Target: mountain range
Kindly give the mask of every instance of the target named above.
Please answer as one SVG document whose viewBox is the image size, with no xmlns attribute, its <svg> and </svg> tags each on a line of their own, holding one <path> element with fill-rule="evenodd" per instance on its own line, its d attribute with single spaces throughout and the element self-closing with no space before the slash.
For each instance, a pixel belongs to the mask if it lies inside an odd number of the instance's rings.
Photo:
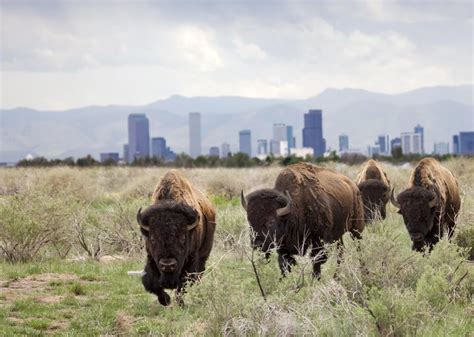
<svg viewBox="0 0 474 337">
<path fill-rule="evenodd" d="M 356 89 L 327 89 L 318 95 L 305 99 L 271 99 L 230 96 L 214 97 L 186 97 L 177 95 L 142 106 L 92 106 L 61 111 L 43 111 L 26 108 L 0 109 L 0 162 L 15 162 L 29 154 L 45 156 L 50 158 L 79 157 L 88 154 L 98 157 L 100 152 L 122 152 L 123 144 L 127 142 L 127 116 L 131 113 L 145 113 L 150 121 L 150 137 L 165 137 L 170 147 L 178 153 L 187 152 L 189 147 L 188 128 L 188 112 L 201 112 L 203 154 L 208 153 L 209 146 L 219 146 L 224 142 L 230 143 L 232 151 L 238 151 L 238 130 L 249 128 L 252 132 L 252 145 L 255 152 L 257 138 L 271 139 L 273 122 L 293 125 L 298 147 L 302 145 L 303 114 L 310 109 L 323 109 L 323 133 L 329 147 L 337 150 L 339 134 L 344 133 L 349 136 L 350 147 L 365 150 L 367 146 L 373 144 L 378 134 L 388 134 L 390 138 L 399 137 L 402 131 L 413 131 L 415 124 L 422 124 L 425 134 L 425 149 L 430 153 L 434 142 L 451 142 L 452 135 L 460 132 L 474 130 L 474 86 L 470 85 L 426 87 L 399 94 L 385 94 Z"/>
</svg>

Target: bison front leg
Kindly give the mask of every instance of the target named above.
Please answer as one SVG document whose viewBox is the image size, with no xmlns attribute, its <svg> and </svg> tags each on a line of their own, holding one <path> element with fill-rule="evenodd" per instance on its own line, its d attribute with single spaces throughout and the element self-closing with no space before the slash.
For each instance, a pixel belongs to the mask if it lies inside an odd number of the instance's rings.
<svg viewBox="0 0 474 337">
<path fill-rule="evenodd" d="M 169 305 L 171 301 L 170 296 L 165 292 L 163 288 L 159 286 L 159 273 L 158 269 L 154 266 L 154 262 L 147 260 L 147 263 L 145 267 L 145 273 L 142 277 L 142 283 L 146 291 L 155 294 L 158 298 L 159 303 L 165 306 Z"/>
<path fill-rule="evenodd" d="M 291 267 L 296 265 L 296 261 L 294 257 L 290 254 L 284 251 L 278 251 L 278 261 L 282 276 L 282 277 L 286 277 L 287 273 L 291 272 Z"/>
<path fill-rule="evenodd" d="M 321 274 L 321 265 L 327 261 L 327 255 L 325 249 L 322 247 L 316 247 L 311 250 L 311 254 L 310 255 L 313 260 L 313 277 L 319 280 L 320 280 Z"/>
</svg>

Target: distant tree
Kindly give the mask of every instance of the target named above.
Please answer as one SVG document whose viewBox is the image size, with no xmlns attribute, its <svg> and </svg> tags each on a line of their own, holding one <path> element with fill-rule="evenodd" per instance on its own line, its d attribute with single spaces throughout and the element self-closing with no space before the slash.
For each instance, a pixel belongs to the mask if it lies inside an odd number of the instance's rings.
<svg viewBox="0 0 474 337">
<path fill-rule="evenodd" d="M 393 158 L 398 160 L 403 158 L 403 155 L 402 148 L 398 146 L 391 148 L 392 159 Z"/>
<path fill-rule="evenodd" d="M 89 153 L 87 156 L 82 158 L 78 158 L 76 161 L 76 165 L 80 167 L 85 167 L 94 166 L 98 164 L 98 163 Z"/>
<path fill-rule="evenodd" d="M 175 167 L 183 167 L 188 168 L 193 167 L 193 158 L 188 155 L 184 153 L 182 153 L 177 155 L 175 160 L 173 164 L 174 164 Z"/>
</svg>

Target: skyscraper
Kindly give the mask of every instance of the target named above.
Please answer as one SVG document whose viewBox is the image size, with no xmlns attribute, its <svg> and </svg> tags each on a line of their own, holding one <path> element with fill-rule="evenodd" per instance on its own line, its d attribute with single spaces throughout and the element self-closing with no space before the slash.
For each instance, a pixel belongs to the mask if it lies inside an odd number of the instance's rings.
<svg viewBox="0 0 474 337">
<path fill-rule="evenodd" d="M 309 110 L 309 112 L 304 115 L 304 127 L 302 132 L 303 138 L 303 147 L 309 147 L 313 148 L 314 154 L 315 157 L 323 156 L 326 150 L 325 138 L 323 138 L 322 121 L 322 110 Z"/>
<path fill-rule="evenodd" d="M 129 148 L 128 144 L 124 144 L 123 149 L 123 159 L 127 164 L 130 160 L 129 159 Z"/>
<path fill-rule="evenodd" d="M 191 157 L 195 158 L 201 155 L 201 117 L 199 112 L 190 112 L 189 115 L 189 151 Z"/>
<path fill-rule="evenodd" d="M 349 139 L 348 135 L 344 134 L 340 134 L 342 135 L 339 135 L 339 150 L 340 152 L 344 152 L 348 150 L 349 148 Z"/>
<path fill-rule="evenodd" d="M 215 146 L 211 147 L 210 146 L 209 152 L 209 156 L 212 156 L 219 157 L 220 155 L 219 147 Z"/>
<path fill-rule="evenodd" d="M 130 114 L 128 117 L 128 139 L 129 155 L 128 157 L 129 161 L 133 161 L 137 159 L 149 157 L 150 152 L 149 150 L 150 146 L 149 129 L 149 122 L 145 114 Z"/>
<path fill-rule="evenodd" d="M 401 141 L 402 153 L 405 154 L 422 154 L 421 134 L 417 132 L 403 132 L 405 133 L 401 133 Z"/>
<path fill-rule="evenodd" d="M 103 163 L 109 161 L 118 162 L 119 160 L 119 153 L 114 152 L 110 152 L 108 153 L 100 153 L 100 162 Z"/>
<path fill-rule="evenodd" d="M 459 135 L 453 135 L 453 154 L 460 154 L 460 148 L 459 139 Z"/>
<path fill-rule="evenodd" d="M 244 153 L 251 157 L 251 131 L 249 130 L 242 130 L 240 131 L 239 132 L 239 152 Z"/>
<path fill-rule="evenodd" d="M 419 124 L 415 126 L 414 131 L 416 133 L 420 134 L 421 136 L 421 150 L 420 154 L 421 154 L 425 153 L 424 148 L 424 128 Z"/>
<path fill-rule="evenodd" d="M 268 149 L 267 144 L 268 144 L 266 139 L 258 139 L 257 142 L 257 155 L 262 155 L 260 156 L 267 155 L 268 151 Z"/>
<path fill-rule="evenodd" d="M 230 150 L 230 145 L 227 143 L 222 143 L 221 148 L 221 157 L 223 158 L 227 158 L 229 155 L 231 151 Z"/>
<path fill-rule="evenodd" d="M 162 137 L 155 137 L 157 138 L 152 138 L 151 144 L 152 150 L 151 152 L 153 157 L 155 157 L 165 159 L 167 152 L 166 139 Z"/>
<path fill-rule="evenodd" d="M 293 126 L 288 125 L 286 128 L 287 137 L 286 139 L 288 143 L 288 155 L 290 154 L 290 150 L 291 148 L 295 148 L 296 146 L 295 142 L 295 138 L 293 134 Z"/>
<path fill-rule="evenodd" d="M 459 139 L 460 154 L 464 155 L 468 155 L 470 156 L 474 155 L 474 132 L 470 131 L 472 132 L 460 132 Z"/>
<path fill-rule="evenodd" d="M 387 135 L 379 135 L 377 140 L 376 144 L 378 144 L 380 148 L 380 153 L 383 154 L 388 154 L 390 153 L 389 144 L 389 136 Z"/>
<path fill-rule="evenodd" d="M 437 142 L 439 143 L 434 143 L 434 149 L 433 153 L 437 155 L 445 155 L 449 154 L 449 143 L 445 142 Z"/>
<path fill-rule="evenodd" d="M 287 129 L 285 124 L 281 123 L 274 123 L 273 126 L 273 140 L 280 141 L 287 140 Z"/>
</svg>

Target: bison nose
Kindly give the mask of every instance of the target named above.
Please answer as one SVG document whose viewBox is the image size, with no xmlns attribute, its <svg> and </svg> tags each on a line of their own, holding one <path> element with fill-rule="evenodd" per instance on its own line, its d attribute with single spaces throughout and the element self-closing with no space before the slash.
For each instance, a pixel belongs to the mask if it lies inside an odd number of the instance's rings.
<svg viewBox="0 0 474 337">
<path fill-rule="evenodd" d="M 174 258 L 164 258 L 159 260 L 159 265 L 162 272 L 174 272 L 177 268 L 177 260 Z"/>
</svg>

